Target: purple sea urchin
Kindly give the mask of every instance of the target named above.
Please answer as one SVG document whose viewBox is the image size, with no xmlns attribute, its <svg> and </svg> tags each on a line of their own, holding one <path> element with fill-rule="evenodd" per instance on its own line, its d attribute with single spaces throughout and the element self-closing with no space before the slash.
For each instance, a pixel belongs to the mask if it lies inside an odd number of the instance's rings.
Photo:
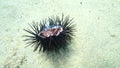
<svg viewBox="0 0 120 68">
<path fill-rule="evenodd" d="M 23 29 L 31 35 L 25 35 L 23 36 L 27 38 L 23 41 L 26 41 L 28 45 L 30 45 L 35 46 L 34 50 L 35 52 L 38 48 L 40 52 L 42 49 L 43 53 L 45 51 L 56 51 L 56 52 L 60 50 L 61 48 L 65 49 L 67 45 L 69 45 L 70 44 L 73 37 L 74 28 L 74 24 L 72 22 L 73 19 L 70 19 L 69 16 L 67 16 L 64 18 L 63 14 L 61 20 L 60 17 L 56 16 L 55 18 L 48 18 L 46 21 L 46 19 L 40 22 L 41 23 L 34 22 L 31 26 L 30 24 L 28 25 L 32 28 L 30 29 Z"/>
</svg>

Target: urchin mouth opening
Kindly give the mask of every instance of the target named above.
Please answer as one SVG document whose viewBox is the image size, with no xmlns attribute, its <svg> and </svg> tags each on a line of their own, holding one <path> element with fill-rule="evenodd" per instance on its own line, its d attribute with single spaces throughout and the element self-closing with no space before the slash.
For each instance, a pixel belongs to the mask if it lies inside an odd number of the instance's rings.
<svg viewBox="0 0 120 68">
<path fill-rule="evenodd" d="M 49 37 L 56 36 L 60 35 L 61 32 L 63 32 L 63 30 L 62 26 L 58 25 L 46 25 L 48 26 L 45 25 L 44 29 L 38 33 L 38 36 L 42 38 L 48 38 Z"/>
</svg>

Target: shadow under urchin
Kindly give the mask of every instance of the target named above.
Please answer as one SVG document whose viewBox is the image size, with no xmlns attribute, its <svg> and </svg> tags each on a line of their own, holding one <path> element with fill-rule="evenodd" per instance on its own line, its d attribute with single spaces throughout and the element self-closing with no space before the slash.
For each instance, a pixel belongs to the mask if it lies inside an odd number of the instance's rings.
<svg viewBox="0 0 120 68">
<path fill-rule="evenodd" d="M 70 19 L 69 16 L 64 17 L 63 13 L 62 16 L 62 18 L 61 18 L 58 16 L 51 18 L 50 18 L 40 21 L 40 23 L 36 22 L 32 22 L 34 23 L 30 25 L 29 23 L 29 25 L 31 29 L 24 29 L 25 31 L 29 33 L 29 35 L 25 35 L 23 36 L 27 38 L 23 41 L 26 41 L 29 47 L 29 45 L 36 47 L 34 49 L 34 51 L 39 50 L 40 53 L 41 49 L 44 53 L 45 51 L 48 52 L 59 52 L 61 49 L 66 50 L 68 45 L 71 43 L 74 35 L 74 27 L 73 18 Z"/>
</svg>

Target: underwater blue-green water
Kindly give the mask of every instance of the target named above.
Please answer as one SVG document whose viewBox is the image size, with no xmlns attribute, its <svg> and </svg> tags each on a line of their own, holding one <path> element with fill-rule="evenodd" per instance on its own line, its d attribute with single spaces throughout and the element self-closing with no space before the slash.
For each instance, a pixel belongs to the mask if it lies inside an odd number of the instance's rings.
<svg viewBox="0 0 120 68">
<path fill-rule="evenodd" d="M 0 0 L 0 68 L 120 68 L 120 13 L 120 1 L 118 0 Z M 25 48 L 26 45 L 22 36 L 27 33 L 23 31 L 23 29 L 28 28 L 28 23 L 32 23 L 34 21 L 38 21 L 38 22 L 43 19 L 56 15 L 61 16 L 62 12 L 64 15 L 68 15 L 72 18 L 73 18 L 75 24 L 76 24 L 75 28 L 76 28 L 74 40 L 73 40 L 71 45 L 69 45 L 69 49 L 71 49 L 67 52 L 61 51 L 61 55 L 56 54 L 52 54 L 46 55 L 46 53 L 40 52 L 41 53 L 35 52 L 33 52 L 34 47 L 27 47 Z"/>
</svg>

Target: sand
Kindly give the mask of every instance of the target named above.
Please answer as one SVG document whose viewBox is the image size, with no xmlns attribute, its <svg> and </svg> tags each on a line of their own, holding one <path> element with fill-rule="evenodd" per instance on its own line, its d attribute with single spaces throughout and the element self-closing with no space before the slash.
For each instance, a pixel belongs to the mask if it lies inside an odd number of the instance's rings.
<svg viewBox="0 0 120 68">
<path fill-rule="evenodd" d="M 118 0 L 0 0 L 0 68 L 119 68 L 120 66 L 120 14 L 120 1 Z M 68 15 L 72 18 L 74 18 L 74 22 L 76 25 L 75 29 L 76 28 L 74 40 L 70 46 L 69 45 L 70 51 L 68 52 L 64 52 L 63 51 L 61 55 L 46 55 L 45 53 L 41 52 L 33 52 L 34 47 L 29 47 L 25 48 L 26 44 L 23 40 L 24 39 L 22 36 L 27 33 L 23 31 L 23 29 L 28 28 L 28 23 L 32 23 L 34 21 L 38 21 L 38 22 L 43 19 L 56 15 L 61 16 L 62 12 L 64 15 Z"/>
</svg>

